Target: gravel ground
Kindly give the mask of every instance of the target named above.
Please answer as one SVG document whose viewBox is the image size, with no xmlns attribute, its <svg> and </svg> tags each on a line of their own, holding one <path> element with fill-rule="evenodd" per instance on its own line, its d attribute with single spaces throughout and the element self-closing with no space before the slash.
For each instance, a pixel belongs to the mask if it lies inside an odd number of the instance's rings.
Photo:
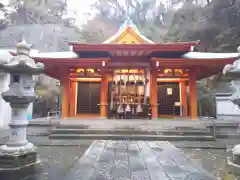
<svg viewBox="0 0 240 180">
<path fill-rule="evenodd" d="M 53 180 L 57 179 L 60 180 L 63 176 L 77 161 L 81 157 L 85 151 L 90 145 L 93 142 L 89 140 L 50 140 L 46 137 L 28 137 L 29 140 L 38 146 L 38 150 L 41 161 L 40 165 L 40 171 L 35 172 L 33 171 L 20 172 L 21 176 L 15 172 L 11 174 L 11 177 L 1 176 L 1 172 L 0 174 L 1 180 Z M 233 180 L 237 179 L 227 173 L 226 158 L 227 153 L 224 147 L 231 147 L 235 144 L 240 144 L 240 139 L 223 139 L 216 142 L 189 142 L 185 141 L 179 142 L 171 142 L 178 148 L 182 149 L 187 155 L 194 160 L 205 169 L 216 176 L 220 180 Z M 5 143 L 7 139 L 1 139 L 0 143 Z M 218 148 L 211 149 L 211 147 L 216 147 Z"/>
<path fill-rule="evenodd" d="M 92 142 L 93 141 L 89 141 L 88 145 L 85 141 L 84 145 L 76 146 L 38 146 L 38 148 L 39 156 L 41 161 L 37 166 L 36 164 L 36 169 L 26 169 L 16 172 L 16 171 L 8 173 L 2 174 L 0 173 L 1 180 L 58 180 L 62 179 L 65 174 L 72 168 L 80 157 L 81 157 Z M 81 144 L 81 141 L 79 141 L 79 144 Z"/>
<path fill-rule="evenodd" d="M 238 180 L 239 178 L 233 176 L 232 174 L 228 173 L 226 161 L 227 152 L 225 150 L 211 149 L 182 149 L 184 152 L 198 164 L 200 165 L 209 172 L 216 176 L 218 180 Z"/>
<path fill-rule="evenodd" d="M 38 148 L 39 154 L 42 162 L 41 163 L 44 167 L 44 172 L 42 175 L 42 179 L 44 179 L 53 180 L 58 179 L 64 175 L 74 166 L 77 161 L 83 154 L 88 147 L 89 146 L 78 146 L 74 147 L 74 146 L 69 147 L 65 146 L 63 147 L 59 147 L 43 146 Z"/>
<path fill-rule="evenodd" d="M 228 172 L 226 161 L 226 157 L 231 155 L 232 154 L 228 151 L 231 150 L 234 145 L 239 144 L 240 144 L 240 139 L 236 138 L 230 138 L 228 139 L 219 139 L 218 138 L 216 142 L 200 142 L 194 141 L 190 142 L 186 141 L 172 142 L 176 147 L 182 149 L 186 154 L 200 165 L 209 172 L 215 175 L 218 179 L 219 180 L 240 180 L 240 177 L 234 177 L 232 174 L 228 173 Z"/>
</svg>

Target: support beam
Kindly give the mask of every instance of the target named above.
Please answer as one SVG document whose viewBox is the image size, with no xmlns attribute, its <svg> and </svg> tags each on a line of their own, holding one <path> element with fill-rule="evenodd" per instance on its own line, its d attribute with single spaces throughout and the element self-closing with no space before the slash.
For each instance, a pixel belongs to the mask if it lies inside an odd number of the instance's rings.
<svg viewBox="0 0 240 180">
<path fill-rule="evenodd" d="M 150 74 L 150 102 L 152 110 L 152 119 L 157 119 L 158 117 L 158 111 L 157 96 L 157 70 L 154 68 L 152 68 Z"/>
<path fill-rule="evenodd" d="M 69 103 L 70 97 L 70 82 L 68 78 L 64 78 L 66 79 L 63 79 L 59 82 L 61 82 L 62 89 L 63 87 L 62 98 L 62 113 L 61 113 L 63 118 L 65 118 L 69 117 L 69 105 L 70 101 Z"/>
<path fill-rule="evenodd" d="M 101 85 L 100 100 L 100 117 L 105 119 L 106 117 L 107 119 L 108 113 L 108 79 L 107 75 L 104 74 L 102 78 Z"/>
<path fill-rule="evenodd" d="M 182 115 L 183 117 L 187 117 L 188 116 L 187 101 L 186 86 L 186 82 L 184 81 L 182 82 L 180 82 L 180 89 L 181 95 L 180 93 L 181 99 L 182 111 Z"/>
<path fill-rule="evenodd" d="M 198 115 L 197 112 L 197 97 L 196 80 L 196 70 L 192 69 L 190 70 L 189 87 L 189 98 L 190 114 L 190 119 L 192 120 L 196 120 Z"/>
<path fill-rule="evenodd" d="M 77 94 L 77 82 L 73 81 L 71 81 L 71 93 L 70 108 L 70 116 L 72 117 L 76 116 L 76 108 Z"/>
</svg>

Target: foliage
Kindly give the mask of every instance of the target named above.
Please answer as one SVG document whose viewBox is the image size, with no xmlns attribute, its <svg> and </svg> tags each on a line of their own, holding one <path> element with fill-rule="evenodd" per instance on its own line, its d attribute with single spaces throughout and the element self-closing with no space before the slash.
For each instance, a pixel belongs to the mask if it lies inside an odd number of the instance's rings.
<svg viewBox="0 0 240 180">
<path fill-rule="evenodd" d="M 37 83 L 35 87 L 36 93 L 38 97 L 53 98 L 58 95 L 60 94 L 60 90 L 59 87 L 46 85 L 41 82 L 42 81 L 37 81 Z"/>
<path fill-rule="evenodd" d="M 9 18 L 8 18 L 11 13 L 15 11 L 7 5 L 9 4 L 0 3 L 0 30 L 6 28 L 9 22 Z"/>
<path fill-rule="evenodd" d="M 240 35 L 239 33 L 240 27 L 236 20 L 240 17 L 240 1 L 212 0 L 213 1 L 208 1 L 204 4 L 200 6 L 192 1 L 185 1 L 181 9 L 178 10 L 173 19 L 172 25 L 170 27 L 164 39 L 166 41 L 187 41 L 200 40 L 201 42 L 200 46 L 198 50 L 202 51 L 215 52 L 236 52 L 236 50 L 240 40 Z M 216 90 L 220 84 L 226 84 L 228 81 L 228 79 L 220 73 L 209 78 L 199 81 L 198 90 L 199 99 L 199 103 L 206 109 L 210 107 L 215 107 L 215 99 L 214 99 Z"/>
<path fill-rule="evenodd" d="M 117 31 L 117 28 L 113 25 L 109 23 L 110 24 L 105 23 L 104 20 L 101 20 L 101 17 L 97 17 L 93 19 L 88 21 L 89 22 L 85 25 L 84 25 L 82 29 L 79 29 L 79 31 L 81 35 L 81 39 L 84 39 L 81 41 L 84 41 L 88 43 L 100 43 L 107 39 L 108 38 L 112 35 Z"/>
<path fill-rule="evenodd" d="M 175 15 L 172 25 L 169 30 L 166 37 L 167 40 L 175 41 L 178 40 L 182 41 L 199 40 L 201 41 L 200 50 L 212 52 L 227 52 L 231 51 L 235 53 L 240 37 L 239 33 L 240 27 L 236 20 L 240 17 L 239 8 L 240 2 L 238 1 L 214 0 L 210 1 L 204 6 L 199 6 L 198 4 L 190 2 L 186 3 Z"/>
<path fill-rule="evenodd" d="M 89 21 L 82 29 L 82 32 L 87 42 L 101 42 L 111 35 L 113 35 L 113 31 L 117 29 L 123 22 L 126 18 L 131 18 L 143 34 L 150 39 L 154 40 L 156 42 L 164 42 L 173 40 L 177 39 L 175 35 L 174 38 L 165 37 L 165 35 L 168 31 L 169 27 L 175 23 L 172 21 L 175 16 L 177 9 L 176 7 L 181 7 L 182 4 L 186 5 L 193 4 L 201 7 L 206 4 L 211 2 L 208 0 L 169 0 L 164 2 L 155 0 L 126 0 L 124 4 L 122 0 L 100 0 L 92 5 L 93 9 L 97 11 L 97 15 L 94 19 Z M 93 24 L 96 24 L 94 30 L 91 28 Z M 192 19 L 195 23 L 196 18 Z M 190 30 L 193 27 L 189 26 Z M 171 34 L 171 29 L 168 33 Z"/>
<path fill-rule="evenodd" d="M 101 42 L 114 34 L 121 25 L 126 18 L 131 18 L 143 34 L 147 37 L 157 42 L 161 42 L 164 36 L 167 31 L 168 27 L 171 23 L 175 10 L 167 6 L 160 2 L 155 0 L 147 1 L 134 0 L 128 1 L 124 4 L 122 4 L 122 0 L 100 0 L 93 4 L 92 6 L 95 11 L 97 11 L 97 14 L 95 18 L 91 20 L 83 27 L 81 32 L 83 33 L 87 42 Z"/>
<path fill-rule="evenodd" d="M 216 108 L 215 89 L 213 89 L 209 88 L 205 82 L 202 81 L 197 83 L 198 95 L 198 99 L 199 115 L 202 116 L 210 116 L 215 117 L 216 115 Z"/>
<path fill-rule="evenodd" d="M 0 6 L 0 12 L 4 12 L 4 18 L 2 21 L 0 18 L 0 46 L 7 47 L 13 47 L 21 39 L 23 35 L 28 43 L 33 44 L 33 48 L 37 49 L 41 51 L 55 51 L 68 50 L 68 46 L 66 41 L 72 41 L 77 39 L 79 35 L 72 26 L 72 25 L 69 19 L 63 19 L 67 7 L 66 0 L 9 0 L 9 4 L 4 4 L 4 6 Z M 48 77 L 44 76 L 45 77 L 37 80 L 36 91 L 37 95 L 41 97 L 40 100 L 47 100 L 48 102 L 52 102 L 56 101 L 56 96 L 60 93 L 55 83 L 44 84 L 44 83 Z M 9 11 L 10 7 L 14 11 Z"/>
<path fill-rule="evenodd" d="M 8 22 L 7 25 L 9 26 L 13 25 L 38 24 L 44 24 L 63 23 L 64 21 L 62 18 L 66 12 L 67 4 L 66 5 L 66 0 L 9 0 L 9 4 L 5 6 L 9 8 L 13 9 L 14 11 L 5 14 Z"/>
</svg>

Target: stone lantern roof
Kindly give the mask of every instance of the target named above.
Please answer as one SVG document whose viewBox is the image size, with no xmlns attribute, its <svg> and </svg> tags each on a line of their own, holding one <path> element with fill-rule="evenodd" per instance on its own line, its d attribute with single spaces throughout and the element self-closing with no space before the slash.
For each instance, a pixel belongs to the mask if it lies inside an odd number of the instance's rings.
<svg viewBox="0 0 240 180">
<path fill-rule="evenodd" d="M 237 49 L 238 53 L 238 59 L 233 62 L 233 64 L 228 64 L 224 67 L 223 72 L 223 74 L 231 78 L 237 79 L 236 78 L 240 79 L 240 45 Z"/>
<path fill-rule="evenodd" d="M 44 71 L 44 64 L 40 63 L 41 62 L 35 63 L 35 61 L 29 55 L 29 53 L 31 49 L 31 45 L 27 44 L 25 40 L 23 39 L 21 42 L 16 45 L 16 52 L 17 52 L 16 56 L 12 57 L 9 62 L 6 61 L 1 63 L 0 66 L 3 70 L 7 72 L 11 72 L 24 73 L 31 74 L 35 75 L 40 74 Z"/>
</svg>

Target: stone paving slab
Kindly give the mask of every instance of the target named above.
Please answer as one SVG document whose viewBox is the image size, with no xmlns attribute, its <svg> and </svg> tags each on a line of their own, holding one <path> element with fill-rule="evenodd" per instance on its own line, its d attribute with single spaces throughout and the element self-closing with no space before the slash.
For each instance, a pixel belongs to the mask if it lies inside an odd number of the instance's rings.
<svg viewBox="0 0 240 180">
<path fill-rule="evenodd" d="M 120 141 L 100 140 L 93 143 L 82 157 L 75 165 L 63 180 L 139 180 L 214 180 L 217 179 L 201 168 L 188 158 L 185 154 L 170 143 L 165 141 Z"/>
</svg>

